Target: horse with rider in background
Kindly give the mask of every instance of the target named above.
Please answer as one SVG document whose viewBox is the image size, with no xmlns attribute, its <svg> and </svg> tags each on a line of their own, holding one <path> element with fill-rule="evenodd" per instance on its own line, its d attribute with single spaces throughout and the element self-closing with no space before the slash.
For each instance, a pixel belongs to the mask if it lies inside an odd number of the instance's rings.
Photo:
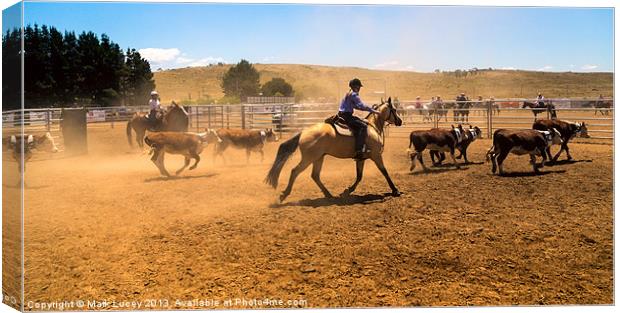
<svg viewBox="0 0 620 313">
<path fill-rule="evenodd" d="M 545 112 L 549 112 L 551 119 L 557 118 L 557 114 L 555 110 L 555 106 L 553 104 L 551 100 L 545 100 L 543 95 L 540 93 L 538 93 L 538 96 L 535 102 L 523 101 L 521 108 L 530 108 L 534 116 L 535 120 L 537 119 L 537 115 Z"/>
<path fill-rule="evenodd" d="M 143 148 L 145 135 L 147 130 L 154 132 L 162 131 L 187 132 L 189 125 L 189 115 L 183 107 L 172 101 L 171 105 L 166 108 L 156 115 L 154 124 L 149 118 L 149 113 L 136 112 L 129 120 L 126 127 L 126 133 L 129 145 L 133 148 L 132 129 L 136 134 L 136 140 L 140 148 Z"/>
</svg>

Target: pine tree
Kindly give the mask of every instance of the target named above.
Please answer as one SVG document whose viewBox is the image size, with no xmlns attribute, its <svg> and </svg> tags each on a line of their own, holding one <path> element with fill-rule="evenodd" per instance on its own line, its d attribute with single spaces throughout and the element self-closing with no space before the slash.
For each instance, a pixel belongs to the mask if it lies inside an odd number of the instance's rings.
<svg viewBox="0 0 620 313">
<path fill-rule="evenodd" d="M 222 84 L 221 86 L 224 93 L 227 97 L 237 97 L 242 101 L 246 101 L 248 96 L 254 96 L 258 95 L 260 88 L 259 77 L 259 73 L 253 66 L 253 65 L 246 60 L 242 60 L 236 65 L 231 67 L 224 75 L 222 79 Z"/>
<path fill-rule="evenodd" d="M 126 54 L 104 33 L 99 39 L 93 32 L 82 32 L 77 38 L 74 32 L 61 33 L 53 27 L 35 25 L 28 25 L 24 31 L 25 108 L 60 106 L 70 106 L 76 103 L 87 106 L 92 105 L 104 106 L 117 105 L 122 103 L 133 104 L 143 104 L 148 100 L 150 91 L 154 89 L 155 85 L 149 63 L 134 49 L 128 49 Z M 21 107 L 21 90 L 20 86 L 21 62 L 21 34 L 18 28 L 6 32 L 2 37 L 3 53 L 3 76 L 9 79 L 3 79 L 3 109 L 17 109 Z"/>
</svg>

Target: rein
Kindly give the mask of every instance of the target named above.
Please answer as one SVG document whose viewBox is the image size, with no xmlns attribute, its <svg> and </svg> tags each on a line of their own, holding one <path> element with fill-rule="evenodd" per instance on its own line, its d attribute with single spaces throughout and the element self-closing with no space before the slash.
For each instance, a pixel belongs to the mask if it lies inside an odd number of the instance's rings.
<svg viewBox="0 0 620 313">
<path fill-rule="evenodd" d="M 385 138 L 385 131 L 379 131 L 379 129 L 375 125 L 371 123 L 366 123 L 369 125 L 379 134 L 381 135 L 381 147 L 382 147 L 380 152 L 382 153 L 384 148 Z M 390 111 L 388 117 L 384 123 L 385 126 L 386 121 L 390 119 L 395 113 L 394 114 L 395 109 L 388 107 Z M 372 112 L 367 115 L 365 119 L 368 120 L 368 118 L 373 114 Z M 376 107 L 378 108 L 382 106 L 387 104 L 384 103 Z"/>
</svg>

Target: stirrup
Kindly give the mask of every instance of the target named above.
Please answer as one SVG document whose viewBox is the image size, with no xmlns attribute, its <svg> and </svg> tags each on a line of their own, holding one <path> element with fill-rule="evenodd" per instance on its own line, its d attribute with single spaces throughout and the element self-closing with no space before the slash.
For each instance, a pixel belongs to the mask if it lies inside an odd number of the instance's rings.
<svg viewBox="0 0 620 313">
<path fill-rule="evenodd" d="M 364 160 L 369 158 L 369 156 L 370 150 L 366 150 L 364 151 L 356 152 L 355 157 L 354 155 L 353 159 L 358 160 Z"/>
</svg>

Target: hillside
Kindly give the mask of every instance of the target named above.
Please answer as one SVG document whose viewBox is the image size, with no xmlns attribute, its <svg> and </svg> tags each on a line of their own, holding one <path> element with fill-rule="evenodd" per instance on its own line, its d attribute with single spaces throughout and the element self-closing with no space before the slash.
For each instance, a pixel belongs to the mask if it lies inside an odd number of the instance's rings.
<svg viewBox="0 0 620 313">
<path fill-rule="evenodd" d="M 421 73 L 401 71 L 384 71 L 359 68 L 288 64 L 254 64 L 261 76 L 261 84 L 275 77 L 281 77 L 293 85 L 294 89 L 306 99 L 317 101 L 333 101 L 348 89 L 347 81 L 355 76 L 363 80 L 365 86 L 362 90 L 362 96 L 369 101 L 379 100 L 385 87 L 388 96 L 396 96 L 403 100 L 410 100 L 418 96 L 428 100 L 431 96 L 440 95 L 445 99 L 452 99 L 460 92 L 464 92 L 472 98 L 481 95 L 486 98 L 492 96 L 496 98 L 523 97 L 534 97 L 539 90 L 548 98 L 559 97 L 595 97 L 602 93 L 606 97 L 613 96 L 613 73 L 566 73 L 502 70 L 482 71 L 462 77 L 457 77 L 452 73 Z M 163 101 L 193 99 L 203 98 L 205 94 L 217 100 L 223 96 L 220 86 L 221 78 L 231 65 L 184 68 L 155 72 L 156 85 Z"/>
</svg>

